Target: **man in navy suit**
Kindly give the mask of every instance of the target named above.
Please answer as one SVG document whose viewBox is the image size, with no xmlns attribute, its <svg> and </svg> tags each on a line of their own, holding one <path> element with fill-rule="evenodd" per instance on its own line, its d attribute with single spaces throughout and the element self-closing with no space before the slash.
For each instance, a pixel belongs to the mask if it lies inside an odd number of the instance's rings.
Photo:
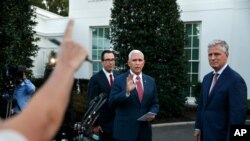
<svg viewBox="0 0 250 141">
<path fill-rule="evenodd" d="M 206 75 L 203 80 L 202 85 L 199 104 L 198 106 L 196 118 L 194 135 L 195 141 L 229 141 L 230 133 L 230 125 L 238 124 L 243 124 L 245 123 L 247 108 L 247 88 L 245 82 L 241 76 L 237 72 L 230 68 L 227 62 L 229 51 L 228 53 L 229 48 L 228 44 L 224 41 L 220 40 L 216 40 L 208 45 L 208 58 L 210 66 L 215 70 Z"/>
<path fill-rule="evenodd" d="M 91 78 L 88 85 L 88 94 L 87 99 L 89 104 L 91 100 L 97 96 L 102 93 L 109 95 L 114 79 L 118 74 L 117 72 L 113 70 L 115 66 L 115 55 L 113 51 L 108 50 L 104 50 L 101 55 L 102 65 L 103 65 L 103 69 L 91 77 Z M 109 109 L 108 102 L 107 102 L 101 107 L 100 111 L 100 115 L 95 124 L 93 130 L 95 133 L 99 134 L 100 138 L 101 141 L 112 141 L 113 139 L 113 128 L 114 114 L 114 110 L 110 108 Z"/>
<path fill-rule="evenodd" d="M 150 121 L 154 119 L 159 110 L 159 106 L 158 102 L 156 85 L 155 80 L 151 77 L 141 72 L 145 64 L 144 57 L 142 52 L 138 50 L 133 50 L 129 53 L 128 60 L 128 65 L 130 68 L 130 70 L 120 75 L 115 79 L 114 84 L 111 90 L 109 100 L 109 105 L 113 108 L 115 108 L 114 133 L 114 137 L 115 141 L 152 141 L 152 129 Z M 138 118 L 145 114 L 151 112 L 145 119 L 146 120 L 139 121 Z"/>
</svg>

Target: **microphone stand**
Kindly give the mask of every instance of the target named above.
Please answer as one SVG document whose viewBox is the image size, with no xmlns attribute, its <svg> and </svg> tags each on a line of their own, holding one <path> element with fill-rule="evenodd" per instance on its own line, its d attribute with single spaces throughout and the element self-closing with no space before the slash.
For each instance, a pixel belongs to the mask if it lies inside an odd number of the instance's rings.
<svg viewBox="0 0 250 141">
<path fill-rule="evenodd" d="M 82 135 L 86 137 L 91 141 L 96 139 L 93 139 L 92 128 L 94 124 L 98 118 L 100 114 L 100 111 L 99 111 L 102 106 L 107 100 L 107 94 L 103 93 L 101 93 L 92 100 L 90 101 L 89 106 L 83 118 L 81 123 L 79 124 L 81 125 L 76 127 L 80 128 L 81 132 L 78 133 L 78 136 L 82 136 Z"/>
</svg>

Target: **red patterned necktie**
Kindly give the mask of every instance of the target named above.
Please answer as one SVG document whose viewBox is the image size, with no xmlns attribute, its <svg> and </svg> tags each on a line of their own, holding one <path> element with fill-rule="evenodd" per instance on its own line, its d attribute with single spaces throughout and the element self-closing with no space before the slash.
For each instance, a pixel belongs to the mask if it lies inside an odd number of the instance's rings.
<svg viewBox="0 0 250 141">
<path fill-rule="evenodd" d="M 114 85 L 113 84 L 113 79 L 112 74 L 108 75 L 110 76 L 110 86 Z"/>
<path fill-rule="evenodd" d="M 143 94 L 143 90 L 140 78 L 138 75 L 136 78 L 137 81 L 136 82 L 137 90 L 140 103 L 142 100 Z"/>
</svg>

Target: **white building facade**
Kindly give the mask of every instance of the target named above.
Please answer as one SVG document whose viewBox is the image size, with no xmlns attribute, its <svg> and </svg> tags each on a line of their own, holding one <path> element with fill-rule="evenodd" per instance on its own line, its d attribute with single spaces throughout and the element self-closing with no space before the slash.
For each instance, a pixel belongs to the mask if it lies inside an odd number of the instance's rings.
<svg viewBox="0 0 250 141">
<path fill-rule="evenodd" d="M 207 53 L 207 47 L 208 43 L 215 39 L 221 39 L 226 40 L 230 47 L 228 64 L 234 69 L 240 73 L 247 83 L 248 88 L 250 88 L 250 67 L 247 62 L 250 60 L 250 35 L 250 0 L 177 0 L 181 11 L 181 20 L 184 22 L 188 40 L 184 48 L 186 53 L 189 57 L 189 71 L 190 81 L 195 85 L 198 81 L 202 81 L 204 75 L 212 70 L 208 64 Z M 41 9 L 37 7 L 37 19 L 38 23 L 35 29 L 37 36 L 41 38 L 39 42 L 37 43 L 40 48 L 38 55 L 35 59 L 33 71 L 35 77 L 43 77 L 45 65 L 48 61 L 49 52 L 53 50 L 57 51 L 58 47 L 50 42 L 48 39 L 54 38 L 62 41 L 63 34 L 67 23 L 69 19 L 75 19 L 75 25 L 73 31 L 73 38 L 82 45 L 89 51 L 89 58 L 94 61 L 93 65 L 87 62 L 85 62 L 75 76 L 78 78 L 89 79 L 93 74 L 101 69 L 100 60 L 100 53 L 105 49 L 112 48 L 107 37 L 109 34 L 109 23 L 111 14 L 112 0 L 69 0 L 69 17 L 62 17 Z M 187 95 L 192 101 L 193 93 L 193 87 L 187 90 Z M 250 99 L 250 94 L 248 91 L 248 99 Z"/>
</svg>

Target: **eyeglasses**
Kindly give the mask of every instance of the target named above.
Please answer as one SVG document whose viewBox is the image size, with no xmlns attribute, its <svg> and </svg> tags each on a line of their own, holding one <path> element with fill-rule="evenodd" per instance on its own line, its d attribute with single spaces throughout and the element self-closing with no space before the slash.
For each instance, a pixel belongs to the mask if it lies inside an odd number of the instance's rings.
<svg viewBox="0 0 250 141">
<path fill-rule="evenodd" d="M 116 60 L 113 58 L 111 59 L 105 59 L 102 61 L 108 62 L 112 62 Z"/>
</svg>

